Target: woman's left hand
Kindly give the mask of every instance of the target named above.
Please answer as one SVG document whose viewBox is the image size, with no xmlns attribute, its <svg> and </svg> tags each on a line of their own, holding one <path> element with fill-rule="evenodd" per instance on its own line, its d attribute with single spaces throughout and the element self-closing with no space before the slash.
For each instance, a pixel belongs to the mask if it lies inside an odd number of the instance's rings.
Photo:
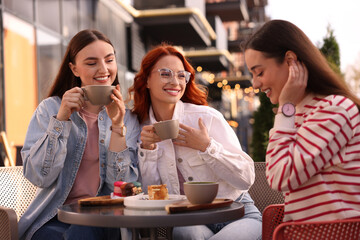
<svg viewBox="0 0 360 240">
<path fill-rule="evenodd" d="M 108 115 L 112 121 L 112 125 L 115 126 L 123 126 L 124 124 L 125 108 L 125 104 L 122 97 L 120 90 L 120 86 L 118 84 L 114 90 L 113 89 L 113 94 L 111 94 L 111 98 L 113 101 L 109 104 L 105 106 Z"/>
<path fill-rule="evenodd" d="M 200 150 L 200 151 L 204 152 L 210 143 L 210 137 L 209 137 L 207 129 L 203 122 L 201 118 L 198 119 L 199 129 L 192 128 L 186 125 L 180 123 L 179 135 L 173 143 L 176 145 L 188 147 L 194 149 Z"/>
<path fill-rule="evenodd" d="M 294 104 L 295 105 L 299 103 L 303 98 L 304 97 L 307 84 L 308 80 L 308 71 L 304 63 L 303 63 L 299 61 L 292 60 L 290 63 L 289 70 L 289 76 L 287 81 L 283 88 L 279 97 L 279 105 L 283 105 L 285 103 L 289 102 Z"/>
</svg>

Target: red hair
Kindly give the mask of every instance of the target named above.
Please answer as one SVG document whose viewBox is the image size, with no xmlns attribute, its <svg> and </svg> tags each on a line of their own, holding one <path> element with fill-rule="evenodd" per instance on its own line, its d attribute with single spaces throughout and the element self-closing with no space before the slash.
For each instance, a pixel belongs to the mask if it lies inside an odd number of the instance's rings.
<svg viewBox="0 0 360 240">
<path fill-rule="evenodd" d="M 153 70 L 153 67 L 162 56 L 172 55 L 178 57 L 182 61 L 185 70 L 191 73 L 190 79 L 186 86 L 185 92 L 181 99 L 181 101 L 198 105 L 208 105 L 207 98 L 208 93 L 205 87 L 201 87 L 195 83 L 195 70 L 185 58 L 175 47 L 165 44 L 161 44 L 150 51 L 146 54 L 142 60 L 140 71 L 136 75 L 134 79 L 134 84 L 129 88 L 128 92 L 130 96 L 133 94 L 134 106 L 132 112 L 136 113 L 138 117 L 139 122 L 142 123 L 147 119 L 151 103 L 150 93 L 147 87 L 147 81 L 148 77 Z"/>
</svg>

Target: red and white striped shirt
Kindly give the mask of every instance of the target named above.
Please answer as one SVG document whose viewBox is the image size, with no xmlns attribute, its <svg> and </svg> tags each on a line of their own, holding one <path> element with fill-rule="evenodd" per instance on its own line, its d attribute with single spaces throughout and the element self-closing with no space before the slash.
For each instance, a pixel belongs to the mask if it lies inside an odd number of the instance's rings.
<svg viewBox="0 0 360 240">
<path fill-rule="evenodd" d="M 334 95 L 323 97 L 310 94 L 296 107 L 296 117 L 286 117 L 278 113 L 275 118 L 274 126 L 270 131 L 270 136 L 266 156 L 266 172 L 268 183 L 272 188 L 283 192 L 285 197 L 284 221 L 313 221 L 351 218 L 360 216 L 360 119 L 358 107 L 349 99 L 342 96 Z"/>
</svg>

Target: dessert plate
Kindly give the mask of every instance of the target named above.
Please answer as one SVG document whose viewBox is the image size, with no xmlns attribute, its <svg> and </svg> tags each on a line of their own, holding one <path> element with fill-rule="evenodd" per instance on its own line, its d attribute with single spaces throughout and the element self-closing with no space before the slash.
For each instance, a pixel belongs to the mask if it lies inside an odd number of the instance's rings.
<svg viewBox="0 0 360 240">
<path fill-rule="evenodd" d="M 125 207 L 131 208 L 142 209 L 165 209 L 166 205 L 182 201 L 187 199 L 185 195 L 169 195 L 169 199 L 167 200 L 149 200 L 149 196 L 144 194 L 142 195 L 138 195 L 127 197 L 124 199 L 124 203 Z"/>
</svg>

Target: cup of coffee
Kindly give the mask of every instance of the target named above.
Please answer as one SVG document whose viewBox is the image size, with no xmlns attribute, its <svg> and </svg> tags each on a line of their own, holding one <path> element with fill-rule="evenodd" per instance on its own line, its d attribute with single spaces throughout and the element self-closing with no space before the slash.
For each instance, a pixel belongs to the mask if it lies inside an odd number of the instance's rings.
<svg viewBox="0 0 360 240">
<path fill-rule="evenodd" d="M 85 100 L 91 102 L 91 104 L 96 105 L 108 105 L 112 100 L 110 97 L 112 93 L 115 88 L 115 86 L 105 85 L 88 85 L 84 87 L 81 88 L 84 92 Z"/>
<path fill-rule="evenodd" d="M 184 182 L 184 191 L 186 196 L 188 200 L 191 204 L 207 204 L 212 203 L 215 198 L 216 198 L 218 191 L 219 183 L 215 182 Z"/>
<path fill-rule="evenodd" d="M 177 138 L 179 131 L 179 121 L 177 120 L 167 120 L 165 121 L 161 121 L 153 124 L 156 134 L 163 140 L 169 139 L 173 139 Z"/>
</svg>

